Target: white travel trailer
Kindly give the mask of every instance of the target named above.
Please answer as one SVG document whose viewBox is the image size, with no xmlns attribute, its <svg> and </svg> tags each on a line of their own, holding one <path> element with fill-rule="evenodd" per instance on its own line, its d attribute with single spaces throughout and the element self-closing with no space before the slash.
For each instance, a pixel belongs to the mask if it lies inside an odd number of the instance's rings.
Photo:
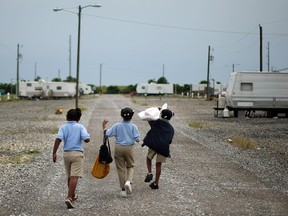
<svg viewBox="0 0 288 216">
<path fill-rule="evenodd" d="M 60 82 L 47 82 L 44 80 L 41 80 L 37 81 L 23 81 L 19 82 L 19 97 L 22 98 L 70 98 L 75 97 L 76 93 L 76 83 Z"/>
<path fill-rule="evenodd" d="M 43 88 L 43 81 L 35 82 L 37 81 L 20 81 L 19 84 L 19 98 L 38 98 L 42 96 Z"/>
<path fill-rule="evenodd" d="M 46 97 L 59 98 L 70 98 L 75 97 L 76 93 L 76 83 L 64 82 L 47 82 L 43 89 L 43 93 Z"/>
<path fill-rule="evenodd" d="M 227 89 L 227 84 L 217 84 L 213 83 L 209 85 L 209 95 L 211 95 L 216 96 L 220 94 Z M 192 91 L 195 95 L 198 94 L 203 95 L 207 94 L 207 84 L 192 84 Z"/>
<path fill-rule="evenodd" d="M 173 84 L 160 84 L 153 83 L 149 84 L 138 84 L 136 88 L 137 95 L 138 94 L 144 94 L 149 95 L 154 94 L 162 94 L 160 95 L 167 94 L 173 94 Z"/>
<path fill-rule="evenodd" d="M 91 86 L 80 83 L 80 90 L 82 90 L 83 94 L 86 95 L 93 94 L 93 92 Z"/>
<path fill-rule="evenodd" d="M 226 93 L 225 100 L 225 104 L 229 111 L 234 111 L 234 116 L 238 118 L 238 111 L 243 110 L 249 113 L 252 111 L 258 111 L 256 110 L 266 111 L 267 117 L 274 117 L 281 113 L 288 117 L 288 73 L 272 72 L 235 72 L 231 74 Z"/>
</svg>

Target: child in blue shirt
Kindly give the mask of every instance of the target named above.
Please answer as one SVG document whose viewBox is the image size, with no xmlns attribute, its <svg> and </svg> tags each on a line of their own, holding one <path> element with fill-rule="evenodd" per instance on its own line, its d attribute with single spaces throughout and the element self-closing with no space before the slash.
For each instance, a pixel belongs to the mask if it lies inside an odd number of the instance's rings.
<svg viewBox="0 0 288 216">
<path fill-rule="evenodd" d="M 133 148 L 135 141 L 138 142 L 140 141 L 140 134 L 138 129 L 136 125 L 131 122 L 134 112 L 131 108 L 127 107 L 121 110 L 121 116 L 124 120 L 115 124 L 109 129 L 105 130 L 108 120 L 103 120 L 102 125 L 104 133 L 107 137 L 115 137 L 116 141 L 115 149 L 114 154 L 114 158 L 118 174 L 121 191 L 121 196 L 126 197 L 127 195 L 132 193 L 132 188 L 131 186 L 133 178 L 134 172 L 134 165 L 135 167 Z"/>
<path fill-rule="evenodd" d="M 78 198 L 75 194 L 76 186 L 77 188 L 78 178 L 82 176 L 84 165 L 84 157 L 82 141 L 88 143 L 90 140 L 90 136 L 86 129 L 83 125 L 78 123 L 81 117 L 81 111 L 78 107 L 77 109 L 71 109 L 68 111 L 66 116 L 67 122 L 60 127 L 56 138 L 54 143 L 53 154 L 53 162 L 56 163 L 57 159 L 57 151 L 59 146 L 62 141 L 64 142 L 63 148 L 64 152 L 63 156 L 64 160 L 65 168 L 68 180 L 68 195 L 65 201 L 67 208 L 74 208 L 74 201 Z"/>
</svg>

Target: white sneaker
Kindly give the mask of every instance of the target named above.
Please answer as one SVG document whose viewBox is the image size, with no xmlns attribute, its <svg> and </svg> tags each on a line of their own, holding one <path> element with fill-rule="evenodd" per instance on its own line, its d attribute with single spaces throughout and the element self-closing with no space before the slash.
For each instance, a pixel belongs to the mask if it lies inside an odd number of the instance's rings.
<svg viewBox="0 0 288 216">
<path fill-rule="evenodd" d="M 120 194 L 121 197 L 127 197 L 127 195 L 126 191 L 121 191 Z"/>
<path fill-rule="evenodd" d="M 124 184 L 125 188 L 127 194 L 131 194 L 132 193 L 132 189 L 130 181 L 126 181 L 125 186 Z"/>
</svg>

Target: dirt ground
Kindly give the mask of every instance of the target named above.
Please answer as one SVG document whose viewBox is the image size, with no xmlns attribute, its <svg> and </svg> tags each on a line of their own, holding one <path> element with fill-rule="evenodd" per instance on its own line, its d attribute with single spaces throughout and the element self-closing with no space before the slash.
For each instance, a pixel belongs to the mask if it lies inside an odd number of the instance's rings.
<svg viewBox="0 0 288 216">
<path fill-rule="evenodd" d="M 136 97 L 132 98 L 118 95 L 103 95 L 92 99 L 81 99 L 80 103 L 84 109 L 81 122 L 86 126 L 91 136 L 91 142 L 85 146 L 85 176 L 80 180 L 77 191 L 79 198 L 74 209 L 67 210 L 64 201 L 67 190 L 61 150 L 58 151 L 58 160 L 57 164 L 52 164 L 52 151 L 55 134 L 43 134 L 47 140 L 45 148 L 35 160 L 23 166 L 11 165 L 11 176 L 20 176 L 15 184 L 10 184 L 8 193 L 7 184 L 2 184 L 1 189 L 3 196 L 0 204 L 0 215 L 120 215 L 238 215 L 268 215 L 283 216 L 288 214 L 288 179 L 286 154 L 288 137 L 287 128 L 288 119 L 270 119 L 256 118 L 250 121 L 244 118 L 215 118 L 213 108 L 215 102 L 187 98 L 161 97 Z M 147 147 L 135 146 L 136 162 L 132 195 L 125 198 L 119 197 L 120 191 L 117 174 L 114 161 L 111 165 L 111 171 L 105 179 L 96 179 L 89 173 L 102 141 L 101 121 L 105 118 L 109 120 L 108 127 L 121 120 L 120 111 L 123 107 L 131 107 L 136 111 L 132 121 L 137 125 L 143 139 L 149 128 L 148 123 L 140 120 L 136 114 L 151 106 L 162 106 L 166 101 L 169 108 L 174 111 L 175 115 L 171 122 L 175 130 L 175 134 L 171 149 L 172 159 L 168 159 L 167 163 L 163 164 L 162 173 L 158 190 L 151 190 L 144 180 L 147 171 L 145 162 Z M 258 147 L 250 150 L 243 150 L 231 145 L 226 141 L 235 134 L 240 134 L 252 137 L 258 141 Z M 60 105 L 73 108 L 75 101 L 37 101 L 37 109 L 50 110 Z M 39 126 L 46 121 L 51 121 L 51 125 L 58 126 L 65 122 L 65 118 L 58 117 L 44 118 L 38 122 Z M 22 176 L 16 173 L 24 168 L 30 172 L 36 169 L 35 175 Z M 281 135 L 273 135 L 271 131 L 276 126 L 283 129 Z M 193 122 L 200 122 L 202 126 L 198 128 L 190 127 Z M 272 148 L 269 144 L 270 139 L 274 140 L 278 147 Z M 266 138 L 260 135 L 263 127 L 266 131 Z M 24 110 L 23 106 L 10 108 L 14 110 Z M 114 139 L 110 138 L 110 143 L 114 152 Z M 0 105 L 0 110 L 5 109 L 5 105 Z M 3 122 L 6 117 L 2 116 Z M 266 129 L 271 126 L 271 130 Z"/>
</svg>

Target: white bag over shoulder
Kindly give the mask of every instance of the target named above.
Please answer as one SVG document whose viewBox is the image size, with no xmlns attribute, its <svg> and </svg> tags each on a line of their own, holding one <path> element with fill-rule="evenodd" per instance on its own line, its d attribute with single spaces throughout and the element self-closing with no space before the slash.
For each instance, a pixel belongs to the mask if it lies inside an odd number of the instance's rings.
<svg viewBox="0 0 288 216">
<path fill-rule="evenodd" d="M 143 120 L 150 121 L 159 119 L 160 118 L 160 114 L 163 109 L 167 109 L 167 103 L 165 103 L 160 110 L 159 107 L 154 107 L 148 108 L 145 110 L 139 113 L 138 114 L 138 115 L 142 121 Z"/>
</svg>

